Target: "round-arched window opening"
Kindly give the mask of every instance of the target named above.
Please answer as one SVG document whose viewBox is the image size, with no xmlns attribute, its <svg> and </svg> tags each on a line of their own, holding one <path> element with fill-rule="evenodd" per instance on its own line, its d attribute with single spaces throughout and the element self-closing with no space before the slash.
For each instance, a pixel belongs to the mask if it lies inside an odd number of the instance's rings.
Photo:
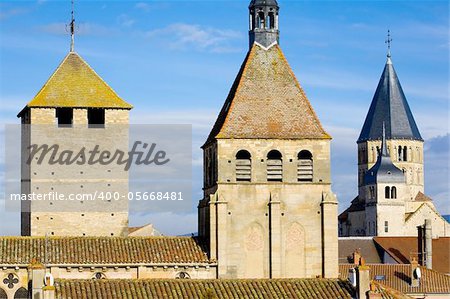
<svg viewBox="0 0 450 299">
<path fill-rule="evenodd" d="M 271 150 L 267 155 L 267 159 L 272 160 L 280 160 L 282 159 L 282 155 L 279 151 L 275 150 Z"/>
<path fill-rule="evenodd" d="M 303 150 L 299 152 L 297 156 L 298 160 L 297 173 L 297 178 L 298 182 L 312 182 L 313 180 L 313 157 L 311 152 L 307 150 Z"/>
<path fill-rule="evenodd" d="M 298 159 L 312 159 L 312 155 L 310 151 L 306 150 L 303 150 L 298 153 Z"/>
<path fill-rule="evenodd" d="M 238 151 L 236 155 L 236 159 L 251 159 L 251 155 L 248 151 L 244 150 L 239 150 L 241 151 Z"/>
</svg>

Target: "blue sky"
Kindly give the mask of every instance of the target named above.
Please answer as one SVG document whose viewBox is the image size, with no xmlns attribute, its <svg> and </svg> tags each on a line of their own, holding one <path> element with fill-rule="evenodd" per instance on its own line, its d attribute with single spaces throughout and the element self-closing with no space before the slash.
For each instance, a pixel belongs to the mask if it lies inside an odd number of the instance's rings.
<svg viewBox="0 0 450 299">
<path fill-rule="evenodd" d="M 386 33 L 389 28 L 392 33 L 392 59 L 421 133 L 425 140 L 425 192 L 434 199 L 441 213 L 450 214 L 448 177 L 449 159 L 448 75 L 449 71 L 449 1 L 280 1 L 281 47 L 324 126 L 333 137 L 332 150 L 333 189 L 338 196 L 341 212 L 357 193 L 356 141 L 386 60 Z M 201 152 L 199 148 L 206 137 L 224 101 L 248 49 L 248 1 L 76 1 L 77 34 L 74 48 L 120 96 L 135 106 L 130 115 L 132 123 L 189 123 L 193 124 L 194 186 L 197 200 L 201 198 Z M 0 1 L 0 124 L 19 123 L 15 115 L 39 90 L 69 50 L 70 38 L 64 25 L 70 23 L 70 1 Z M 131 215 L 131 226 L 152 222 L 165 234 L 180 234 L 196 231 L 196 202 L 191 213 L 181 214 Z M 19 214 L 4 211 L 0 201 L 0 234 L 19 234 Z M 4 145 L 0 149 L 3 156 Z"/>
</svg>

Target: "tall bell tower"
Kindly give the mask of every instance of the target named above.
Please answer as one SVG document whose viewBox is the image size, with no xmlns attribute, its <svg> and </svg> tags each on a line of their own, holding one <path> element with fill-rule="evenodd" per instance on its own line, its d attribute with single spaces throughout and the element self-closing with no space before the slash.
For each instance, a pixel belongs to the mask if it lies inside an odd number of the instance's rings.
<svg viewBox="0 0 450 299">
<path fill-rule="evenodd" d="M 128 152 L 128 136 L 129 112 L 133 107 L 119 97 L 100 77 L 74 49 L 74 19 L 72 11 L 70 50 L 56 70 L 36 95 L 18 114 L 21 119 L 22 131 L 21 141 L 22 151 L 21 184 L 22 194 L 40 196 L 43 200 L 22 201 L 21 220 L 21 235 L 34 236 L 52 235 L 59 236 L 126 236 L 128 232 L 128 173 L 122 166 L 115 163 L 93 163 L 88 156 L 90 151 L 97 150 L 105 153 L 103 160 L 108 159 L 117 150 Z M 58 163 L 52 163 L 52 155 L 61 159 Z M 92 161 L 100 159 L 98 155 Z"/>
<path fill-rule="evenodd" d="M 338 277 L 337 200 L 331 189 L 330 164 L 330 137 L 324 129 L 282 52 L 278 44 L 278 3 L 274 0 L 253 0 L 250 5 L 250 49 L 233 84 L 229 94 L 203 147 L 204 157 L 204 196 L 198 205 L 199 221 L 199 234 L 208 241 L 210 257 L 218 261 L 218 278 L 267 278 Z"/>
</svg>

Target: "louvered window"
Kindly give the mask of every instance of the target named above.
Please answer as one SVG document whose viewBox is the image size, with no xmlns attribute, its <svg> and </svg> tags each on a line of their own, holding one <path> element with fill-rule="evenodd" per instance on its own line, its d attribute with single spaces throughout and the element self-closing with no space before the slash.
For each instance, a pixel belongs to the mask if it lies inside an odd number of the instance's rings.
<svg viewBox="0 0 450 299">
<path fill-rule="evenodd" d="M 282 156 L 280 152 L 276 150 L 273 150 L 268 153 L 267 160 L 267 179 L 268 181 L 281 182 L 283 178 L 283 173 Z"/>
<path fill-rule="evenodd" d="M 236 155 L 236 181 L 251 181 L 251 155 L 248 151 L 244 150 L 240 150 Z"/>
<path fill-rule="evenodd" d="M 313 162 L 312 155 L 309 151 L 303 150 L 298 155 L 297 173 L 297 177 L 299 182 L 312 182 L 313 180 Z"/>
</svg>

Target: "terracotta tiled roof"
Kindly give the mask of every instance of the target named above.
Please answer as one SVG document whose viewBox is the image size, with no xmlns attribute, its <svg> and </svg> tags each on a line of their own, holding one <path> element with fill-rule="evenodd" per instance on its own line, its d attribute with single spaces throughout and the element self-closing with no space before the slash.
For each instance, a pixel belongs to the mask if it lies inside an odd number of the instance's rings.
<svg viewBox="0 0 450 299">
<path fill-rule="evenodd" d="M 402 264 L 407 263 L 409 264 L 411 257 L 417 257 L 418 249 L 418 244 L 417 237 L 374 237 L 374 241 L 397 262 Z M 442 237 L 437 239 L 432 240 L 433 268 L 433 270 L 443 273 L 450 273 L 450 237 Z"/>
<path fill-rule="evenodd" d="M 26 107 L 85 107 L 108 108 L 116 108 L 131 109 L 132 106 L 120 98 L 81 57 L 76 52 L 70 52 L 34 98 L 28 103 Z"/>
<path fill-rule="evenodd" d="M 45 237 L 0 237 L 0 265 L 28 265 L 33 258 L 43 262 L 47 246 L 47 263 L 56 265 L 111 264 L 131 264 L 146 263 L 150 264 L 165 263 L 211 263 L 205 252 L 205 246 L 198 238 L 186 237 L 129 237 L 125 238 L 117 237 L 49 237 L 46 245 Z"/>
<path fill-rule="evenodd" d="M 55 284 L 57 299 L 76 298 L 88 298 L 92 299 L 101 298 L 156 298 L 161 299 L 192 298 L 216 298 L 225 299 L 234 298 L 238 299 L 245 298 L 300 299 L 322 299 L 352 298 L 353 290 L 352 286 L 346 281 L 326 279 L 281 279 L 271 280 L 267 279 L 253 280 L 188 280 L 175 279 L 171 280 L 57 280 Z"/>
<path fill-rule="evenodd" d="M 371 282 L 375 285 L 375 293 L 377 293 L 381 294 L 382 298 L 397 299 L 411 299 L 412 297 L 406 295 L 392 288 L 388 287 L 385 286 L 374 281 Z"/>
<path fill-rule="evenodd" d="M 371 279 L 376 281 L 381 284 L 405 294 L 423 293 L 450 294 L 450 276 L 431 270 L 421 267 L 422 276 L 419 287 L 411 287 L 410 281 L 411 277 L 411 265 L 407 264 L 365 264 L 370 267 L 370 275 Z M 349 269 L 355 267 L 355 265 L 347 264 L 339 264 L 339 274 L 341 279 L 347 278 Z M 384 280 L 376 280 L 376 276 L 384 276 Z"/>
<path fill-rule="evenodd" d="M 343 238 L 339 238 L 338 242 L 339 248 L 339 263 L 353 263 L 353 254 L 355 250 L 359 250 L 361 256 L 365 258 L 366 263 L 381 263 L 381 260 L 372 237 L 345 237 Z"/>
<path fill-rule="evenodd" d="M 272 46 L 268 51 L 255 43 L 247 55 L 225 103 L 208 138 L 207 143 L 219 138 L 262 138 L 301 139 L 305 138 L 320 139 L 328 139 L 331 137 L 324 130 L 311 105 L 282 52 L 278 45 Z"/>
</svg>

